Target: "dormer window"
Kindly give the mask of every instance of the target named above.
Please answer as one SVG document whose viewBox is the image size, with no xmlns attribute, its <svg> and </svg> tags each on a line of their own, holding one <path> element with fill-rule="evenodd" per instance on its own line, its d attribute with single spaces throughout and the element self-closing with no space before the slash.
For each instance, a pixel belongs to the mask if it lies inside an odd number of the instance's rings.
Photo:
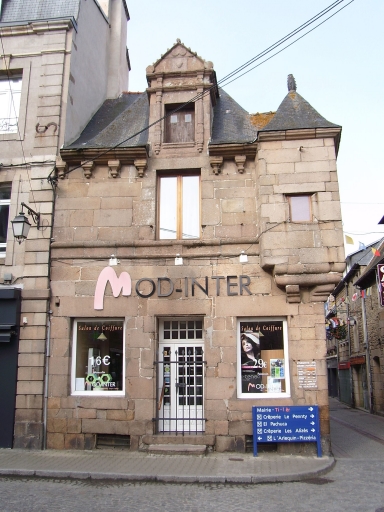
<svg viewBox="0 0 384 512">
<path fill-rule="evenodd" d="M 195 139 L 195 116 L 194 105 L 193 103 L 176 110 L 182 105 L 176 104 L 169 104 L 165 105 L 165 115 L 167 116 L 165 120 L 165 134 L 164 143 L 176 143 L 193 142 Z"/>
</svg>

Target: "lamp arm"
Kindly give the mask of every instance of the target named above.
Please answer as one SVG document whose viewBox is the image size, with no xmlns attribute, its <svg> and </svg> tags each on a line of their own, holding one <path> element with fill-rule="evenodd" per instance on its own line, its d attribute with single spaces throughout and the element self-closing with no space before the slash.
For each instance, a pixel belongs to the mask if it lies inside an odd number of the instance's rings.
<svg viewBox="0 0 384 512">
<path fill-rule="evenodd" d="M 31 215 L 33 220 L 36 224 L 38 231 L 40 227 L 40 213 L 36 212 L 23 202 L 21 202 L 21 206 L 24 207 L 28 210 L 28 214 L 30 214 Z"/>
</svg>

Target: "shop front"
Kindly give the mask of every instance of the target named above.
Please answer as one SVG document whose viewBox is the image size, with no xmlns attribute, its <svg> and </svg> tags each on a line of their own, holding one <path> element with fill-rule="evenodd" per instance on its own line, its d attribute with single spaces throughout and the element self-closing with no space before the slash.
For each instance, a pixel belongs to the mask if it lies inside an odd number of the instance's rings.
<svg viewBox="0 0 384 512">
<path fill-rule="evenodd" d="M 137 265 L 128 267 L 122 262 L 120 267 L 95 267 L 93 262 L 83 261 L 83 269 L 92 264 L 93 285 L 88 286 L 89 296 L 61 297 L 52 321 L 52 349 L 49 382 L 48 448 L 93 448 L 108 436 L 116 443 L 119 437 L 129 438 L 130 449 L 142 449 L 157 436 L 166 436 L 168 443 L 180 436 L 193 436 L 218 450 L 245 449 L 247 438 L 252 435 L 251 411 L 253 405 L 294 405 L 299 398 L 315 404 L 326 398 L 326 375 L 321 376 L 321 363 L 311 363 L 315 380 L 304 382 L 298 369 L 304 354 L 312 361 L 310 343 L 297 342 L 290 346 L 290 328 L 293 338 L 298 331 L 297 321 L 310 322 L 310 316 L 302 314 L 300 305 L 286 303 L 277 289 L 277 296 L 265 296 L 259 293 L 260 282 L 248 274 L 197 276 L 195 267 L 184 265 L 166 276 L 167 266 L 158 266 L 156 270 Z M 56 375 L 51 369 L 68 365 L 68 375 Z M 68 333 L 67 343 L 59 336 L 65 326 Z M 151 277 L 135 277 L 140 268 L 140 274 L 146 271 Z M 56 269 L 62 268 L 62 262 L 57 262 Z M 208 268 L 203 266 L 200 273 L 206 273 Z M 58 358 L 59 352 L 68 356 Z"/>
</svg>

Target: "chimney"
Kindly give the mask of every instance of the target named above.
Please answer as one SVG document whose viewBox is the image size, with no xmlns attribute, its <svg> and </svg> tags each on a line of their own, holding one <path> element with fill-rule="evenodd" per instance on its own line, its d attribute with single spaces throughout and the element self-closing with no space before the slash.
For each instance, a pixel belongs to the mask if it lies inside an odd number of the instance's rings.
<svg viewBox="0 0 384 512">
<path fill-rule="evenodd" d="M 107 98 L 110 99 L 116 98 L 124 91 L 128 90 L 129 63 L 128 63 L 126 43 L 127 39 L 127 24 L 130 19 L 128 9 L 125 0 L 101 0 L 99 3 L 108 17 L 110 25 L 110 36 L 108 54 L 108 77 Z"/>
</svg>

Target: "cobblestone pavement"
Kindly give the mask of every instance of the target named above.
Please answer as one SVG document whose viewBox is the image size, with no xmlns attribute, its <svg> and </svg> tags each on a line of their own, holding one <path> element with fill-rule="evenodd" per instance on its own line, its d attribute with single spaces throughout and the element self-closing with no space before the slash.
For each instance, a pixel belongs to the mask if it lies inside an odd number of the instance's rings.
<svg viewBox="0 0 384 512">
<path fill-rule="evenodd" d="M 248 485 L 222 484 L 205 484 L 119 483 L 66 480 L 7 478 L 0 479 L 1 512 L 35 512 L 51 511 L 90 512 L 106 510 L 115 512 L 124 511 L 162 511 L 177 512 L 181 511 L 198 512 L 208 511 L 299 512 L 319 511 L 336 512 L 367 512 L 384 511 L 384 474 L 382 461 L 361 461 L 343 460 L 338 462 L 334 470 L 328 475 L 304 482 Z"/>
<path fill-rule="evenodd" d="M 192 484 L 138 483 L 89 480 L 63 480 L 17 477 L 0 477 L 0 512 L 69 511 L 73 512 L 132 511 L 202 512 L 206 511 L 299 512 L 384 512 L 384 419 L 364 412 L 348 408 L 332 400 L 331 405 L 331 429 L 333 450 L 337 461 L 334 469 L 325 475 L 300 482 L 249 485 L 223 484 Z"/>
</svg>

